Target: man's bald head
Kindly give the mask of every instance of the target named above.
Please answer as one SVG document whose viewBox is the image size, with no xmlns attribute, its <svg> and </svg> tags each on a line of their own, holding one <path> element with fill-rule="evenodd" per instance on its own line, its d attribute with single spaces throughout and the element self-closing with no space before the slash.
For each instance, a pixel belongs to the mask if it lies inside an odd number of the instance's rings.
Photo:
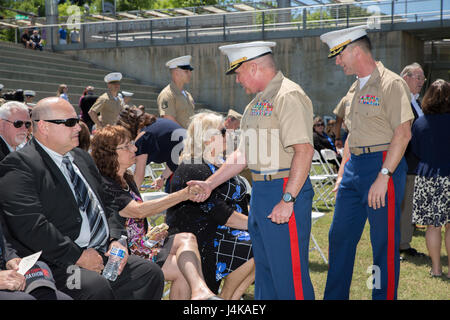
<svg viewBox="0 0 450 320">
<path fill-rule="evenodd" d="M 49 97 L 43 99 L 39 101 L 33 109 L 32 116 L 32 121 L 45 120 L 52 119 L 54 111 L 61 109 L 72 109 L 73 111 L 73 107 L 67 100 L 57 97 Z"/>
<path fill-rule="evenodd" d="M 39 141 L 47 147 L 63 155 L 78 145 L 78 133 L 81 127 L 77 124 L 74 126 L 69 127 L 62 123 L 57 123 L 46 121 L 44 120 L 64 120 L 78 117 L 72 105 L 67 101 L 58 97 L 49 97 L 39 101 L 37 105 L 33 108 L 32 119 L 34 122 L 34 135 Z"/>
</svg>

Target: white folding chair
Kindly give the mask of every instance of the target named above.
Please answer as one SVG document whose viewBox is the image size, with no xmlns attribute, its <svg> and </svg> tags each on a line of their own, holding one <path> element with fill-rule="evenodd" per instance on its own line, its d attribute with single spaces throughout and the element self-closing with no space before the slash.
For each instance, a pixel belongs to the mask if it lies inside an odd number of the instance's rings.
<svg viewBox="0 0 450 320">
<path fill-rule="evenodd" d="M 324 163 L 327 167 L 328 171 L 330 175 L 335 176 L 335 178 L 337 178 L 337 174 L 334 173 L 334 170 L 331 164 L 330 165 L 330 161 L 335 161 L 339 170 L 340 165 L 339 160 L 338 162 L 336 154 L 333 150 L 329 149 L 321 149 L 320 152 L 324 161 Z"/>
<path fill-rule="evenodd" d="M 313 185 L 316 196 L 313 202 L 313 206 L 316 211 L 319 211 L 316 204 L 320 201 L 323 201 L 328 210 L 329 208 L 334 206 L 333 201 L 334 196 L 331 191 L 334 185 L 335 180 L 334 176 L 330 174 L 327 167 L 323 162 L 321 157 L 318 151 L 314 149 L 314 153 L 311 166 L 310 173 L 310 180 Z"/>
<path fill-rule="evenodd" d="M 310 247 L 310 251 L 315 250 L 317 250 L 326 264 L 328 264 L 328 262 L 324 254 L 320 248 L 313 234 L 312 229 L 311 231 L 311 238 L 313 242 L 314 245 L 311 249 Z M 324 216 L 325 214 L 321 212 L 317 211 L 312 211 L 311 222 L 312 225 L 314 225 L 316 221 Z"/>
<path fill-rule="evenodd" d="M 154 182 L 159 176 L 160 176 L 165 169 L 165 165 L 161 163 L 161 164 L 151 162 L 146 166 L 145 171 L 145 177 L 149 177 L 150 176 Z"/>
</svg>

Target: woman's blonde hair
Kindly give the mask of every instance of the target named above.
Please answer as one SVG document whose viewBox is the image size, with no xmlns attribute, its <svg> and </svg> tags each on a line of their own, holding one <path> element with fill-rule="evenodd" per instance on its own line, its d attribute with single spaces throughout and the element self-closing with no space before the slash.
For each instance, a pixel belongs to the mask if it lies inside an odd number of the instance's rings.
<svg viewBox="0 0 450 320">
<path fill-rule="evenodd" d="M 219 127 L 224 123 L 224 118 L 219 114 L 211 112 L 203 112 L 197 114 L 192 117 L 186 133 L 186 137 L 183 141 L 183 150 L 180 156 L 180 162 L 201 161 L 204 152 L 206 148 L 205 142 L 209 141 L 213 134 L 219 133 Z"/>
</svg>

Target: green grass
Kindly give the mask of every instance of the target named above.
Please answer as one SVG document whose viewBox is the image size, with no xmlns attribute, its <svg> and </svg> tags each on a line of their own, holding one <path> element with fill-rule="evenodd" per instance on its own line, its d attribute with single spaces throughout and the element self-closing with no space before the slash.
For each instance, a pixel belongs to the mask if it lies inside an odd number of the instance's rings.
<svg viewBox="0 0 450 320">
<path fill-rule="evenodd" d="M 429 271 L 431 268 L 431 263 L 426 246 L 424 230 L 416 229 L 410 246 L 427 255 L 424 257 L 408 257 L 400 263 L 400 275 L 398 291 L 398 300 L 450 300 L 450 281 L 445 276 L 448 271 L 447 267 L 448 261 L 444 243 L 442 243 L 441 258 L 444 277 L 438 278 L 431 278 Z M 367 288 L 366 282 L 369 276 L 366 269 L 373 264 L 370 237 L 370 227 L 367 221 L 365 228 L 358 246 L 355 260 L 354 271 L 350 293 L 350 300 L 371 300 L 371 290 Z M 310 275 L 314 287 L 316 299 L 320 300 L 323 299 L 328 267 L 322 259 L 318 251 L 314 250 L 310 252 Z M 319 202 L 318 209 L 322 212 L 326 213 L 324 217 L 318 220 L 312 227 L 312 232 L 319 246 L 327 258 L 328 255 L 328 233 L 332 221 L 334 210 L 333 208 L 327 209 L 323 204 Z M 253 285 L 245 292 L 244 299 L 253 300 Z M 442 238 L 444 238 L 444 229 L 443 227 Z"/>
</svg>

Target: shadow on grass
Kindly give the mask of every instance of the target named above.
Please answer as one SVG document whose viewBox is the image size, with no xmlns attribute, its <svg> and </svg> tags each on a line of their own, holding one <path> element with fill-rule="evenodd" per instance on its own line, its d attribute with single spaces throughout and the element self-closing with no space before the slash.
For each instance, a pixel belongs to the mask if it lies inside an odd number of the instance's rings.
<svg viewBox="0 0 450 320">
<path fill-rule="evenodd" d="M 322 273 L 323 272 L 328 272 L 328 265 L 323 262 L 320 263 L 316 262 L 311 262 L 310 260 L 309 265 L 310 271 L 318 272 Z"/>
</svg>

